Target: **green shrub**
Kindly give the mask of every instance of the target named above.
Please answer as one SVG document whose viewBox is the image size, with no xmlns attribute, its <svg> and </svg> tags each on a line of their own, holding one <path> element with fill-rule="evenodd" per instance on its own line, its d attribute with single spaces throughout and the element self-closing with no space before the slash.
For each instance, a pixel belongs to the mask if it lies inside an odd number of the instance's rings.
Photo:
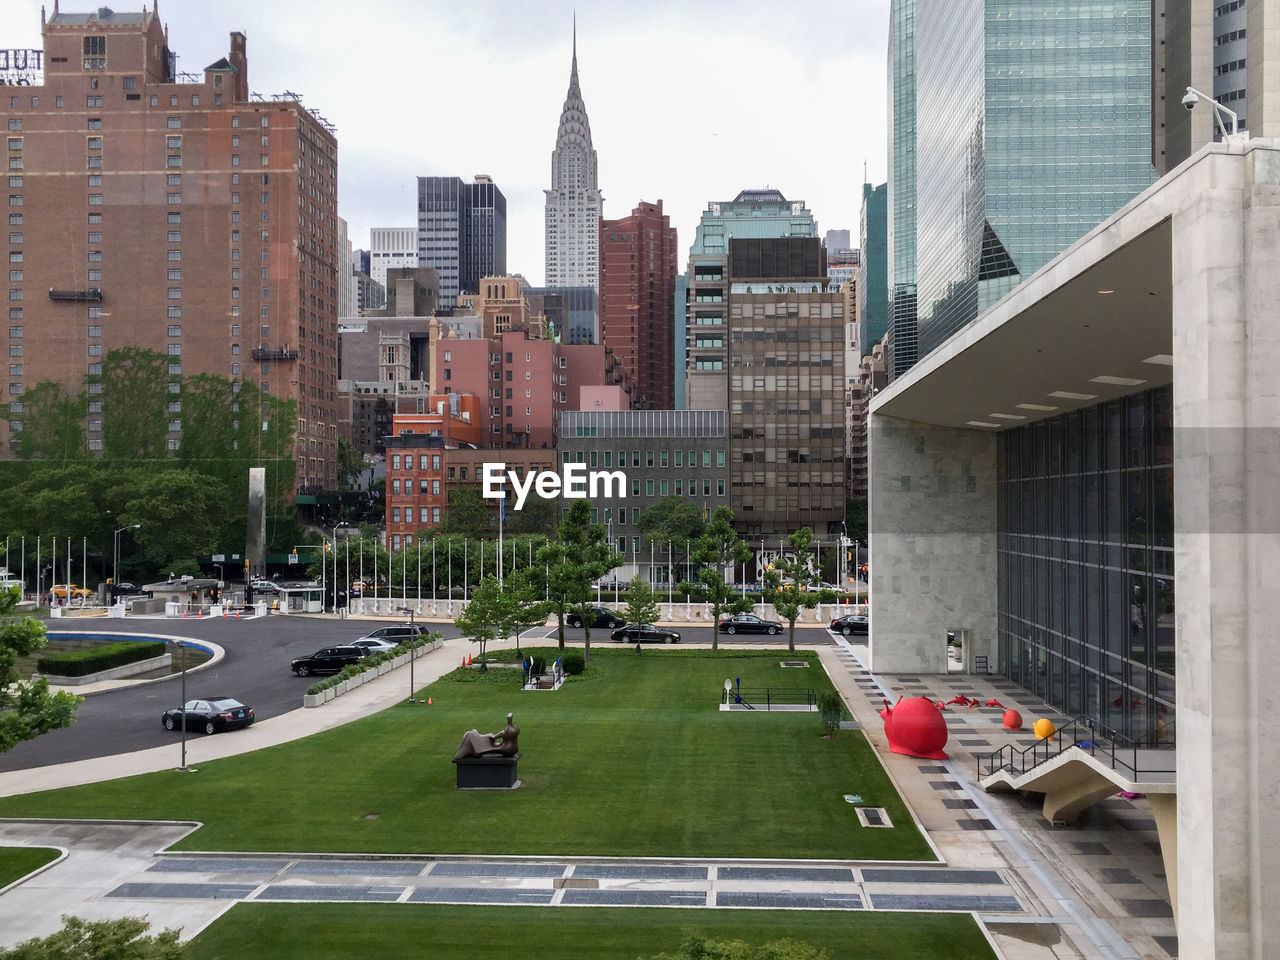
<svg viewBox="0 0 1280 960">
<path fill-rule="evenodd" d="M 585 661 L 583 653 L 575 649 L 566 649 L 561 656 L 561 664 L 566 675 L 578 675 L 582 673 L 585 668 Z"/>
<path fill-rule="evenodd" d="M 323 692 L 326 686 L 324 681 L 317 681 L 309 686 L 305 692 L 308 695 L 315 695 Z"/>
<path fill-rule="evenodd" d="M 57 676 L 75 677 L 84 676 L 128 664 L 160 656 L 165 652 L 165 644 L 152 641 L 133 641 L 106 644 L 85 650 L 63 652 L 40 657 L 37 661 L 37 671 L 42 674 Z"/>
<path fill-rule="evenodd" d="M 820 694 L 817 703 L 823 726 L 828 733 L 833 733 L 839 728 L 839 724 L 845 715 L 844 703 L 839 695 L 831 690 Z"/>
<path fill-rule="evenodd" d="M 545 673 L 547 665 L 546 660 L 543 656 L 536 655 L 532 657 L 532 673 L 540 675 Z"/>
</svg>

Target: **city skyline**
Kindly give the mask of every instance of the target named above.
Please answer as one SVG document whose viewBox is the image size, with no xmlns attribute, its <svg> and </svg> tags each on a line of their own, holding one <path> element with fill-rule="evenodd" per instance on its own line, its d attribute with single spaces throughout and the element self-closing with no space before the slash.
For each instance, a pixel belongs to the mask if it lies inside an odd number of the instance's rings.
<svg viewBox="0 0 1280 960">
<path fill-rule="evenodd" d="M 885 180 L 885 60 L 888 0 L 842 5 L 800 2 L 778 23 L 775 8 L 762 3 L 700 2 L 689 8 L 662 0 L 646 6 L 612 3 L 577 9 L 579 77 L 598 155 L 605 218 L 625 217 L 638 202 L 662 200 L 679 234 L 682 262 L 705 204 L 734 197 L 741 189 L 771 187 L 807 203 L 822 229 L 857 229 L 864 167 L 876 183 Z M 416 226 L 417 176 L 490 174 L 508 199 L 508 268 L 539 286 L 544 278 L 543 209 L 556 130 L 571 67 L 574 5 L 557 0 L 534 8 L 484 2 L 462 6 L 383 1 L 358 14 L 333 2 L 256 4 L 230 0 L 214 8 L 170 0 L 160 11 L 182 72 L 196 72 L 225 55 L 230 31 L 244 31 L 250 60 L 249 88 L 265 97 L 291 90 L 337 127 L 339 215 L 348 221 L 353 247 L 367 247 L 370 227 Z M 7 18 L 6 49 L 40 48 L 41 1 L 17 0 Z M 652 150 L 634 151 L 636 124 L 651 135 Z M 95 4 L 59 0 L 63 12 L 88 12 Z M 436 109 L 436 122 L 421 124 L 424 105 Z M 818 130 L 798 135 L 819 116 Z M 433 80 L 442 94 L 431 101 Z"/>
</svg>

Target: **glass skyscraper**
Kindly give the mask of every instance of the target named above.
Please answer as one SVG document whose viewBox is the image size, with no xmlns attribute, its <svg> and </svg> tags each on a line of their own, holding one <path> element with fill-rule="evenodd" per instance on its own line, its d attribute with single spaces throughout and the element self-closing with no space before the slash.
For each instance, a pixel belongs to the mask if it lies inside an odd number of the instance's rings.
<svg viewBox="0 0 1280 960">
<path fill-rule="evenodd" d="M 923 357 L 1154 181 L 1150 157 L 1150 3 L 1093 0 L 1057 5 L 1021 0 L 918 0 L 893 4 L 893 173 L 913 173 L 893 185 L 893 293 L 904 296 L 914 252 L 918 351 Z M 914 64 L 914 102 L 903 88 L 909 62 Z M 904 370 L 894 357 L 895 374 Z M 914 243 L 909 235 L 914 214 Z"/>
<path fill-rule="evenodd" d="M 887 373 L 890 378 L 902 375 L 918 358 L 916 304 L 916 121 L 915 0 L 892 0 L 890 19 L 888 71 L 889 178 L 887 200 L 887 223 L 888 347 L 886 359 Z"/>
</svg>

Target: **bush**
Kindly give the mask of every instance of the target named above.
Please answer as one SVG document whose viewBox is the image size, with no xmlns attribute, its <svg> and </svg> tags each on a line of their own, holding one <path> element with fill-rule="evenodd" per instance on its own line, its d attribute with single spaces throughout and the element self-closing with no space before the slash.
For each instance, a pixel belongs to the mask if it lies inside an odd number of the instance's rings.
<svg viewBox="0 0 1280 960">
<path fill-rule="evenodd" d="M 585 670 L 585 660 L 582 652 L 574 649 L 566 649 L 561 656 L 561 664 L 566 675 L 580 675 Z"/>
<path fill-rule="evenodd" d="M 84 676 L 127 664 L 160 656 L 165 652 L 165 644 L 152 641 L 133 641 L 107 644 L 85 650 L 64 652 L 40 657 L 37 661 L 37 671 L 42 674 L 57 676 L 74 677 Z"/>
<path fill-rule="evenodd" d="M 546 672 L 547 663 L 545 657 L 538 655 L 532 656 L 532 672 L 535 674 L 540 675 Z"/>
<path fill-rule="evenodd" d="M 828 733 L 833 733 L 839 728 L 839 724 L 845 715 L 844 703 L 838 694 L 832 691 L 827 691 L 820 695 L 817 702 L 823 726 Z"/>
</svg>

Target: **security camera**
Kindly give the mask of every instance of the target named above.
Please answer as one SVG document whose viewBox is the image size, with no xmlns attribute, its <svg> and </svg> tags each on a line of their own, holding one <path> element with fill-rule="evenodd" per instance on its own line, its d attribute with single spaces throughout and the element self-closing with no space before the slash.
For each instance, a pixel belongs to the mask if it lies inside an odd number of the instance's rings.
<svg viewBox="0 0 1280 960">
<path fill-rule="evenodd" d="M 1199 97 L 1195 92 L 1190 89 L 1189 88 L 1181 101 L 1183 106 L 1189 111 L 1194 109 L 1199 101 Z"/>
</svg>

